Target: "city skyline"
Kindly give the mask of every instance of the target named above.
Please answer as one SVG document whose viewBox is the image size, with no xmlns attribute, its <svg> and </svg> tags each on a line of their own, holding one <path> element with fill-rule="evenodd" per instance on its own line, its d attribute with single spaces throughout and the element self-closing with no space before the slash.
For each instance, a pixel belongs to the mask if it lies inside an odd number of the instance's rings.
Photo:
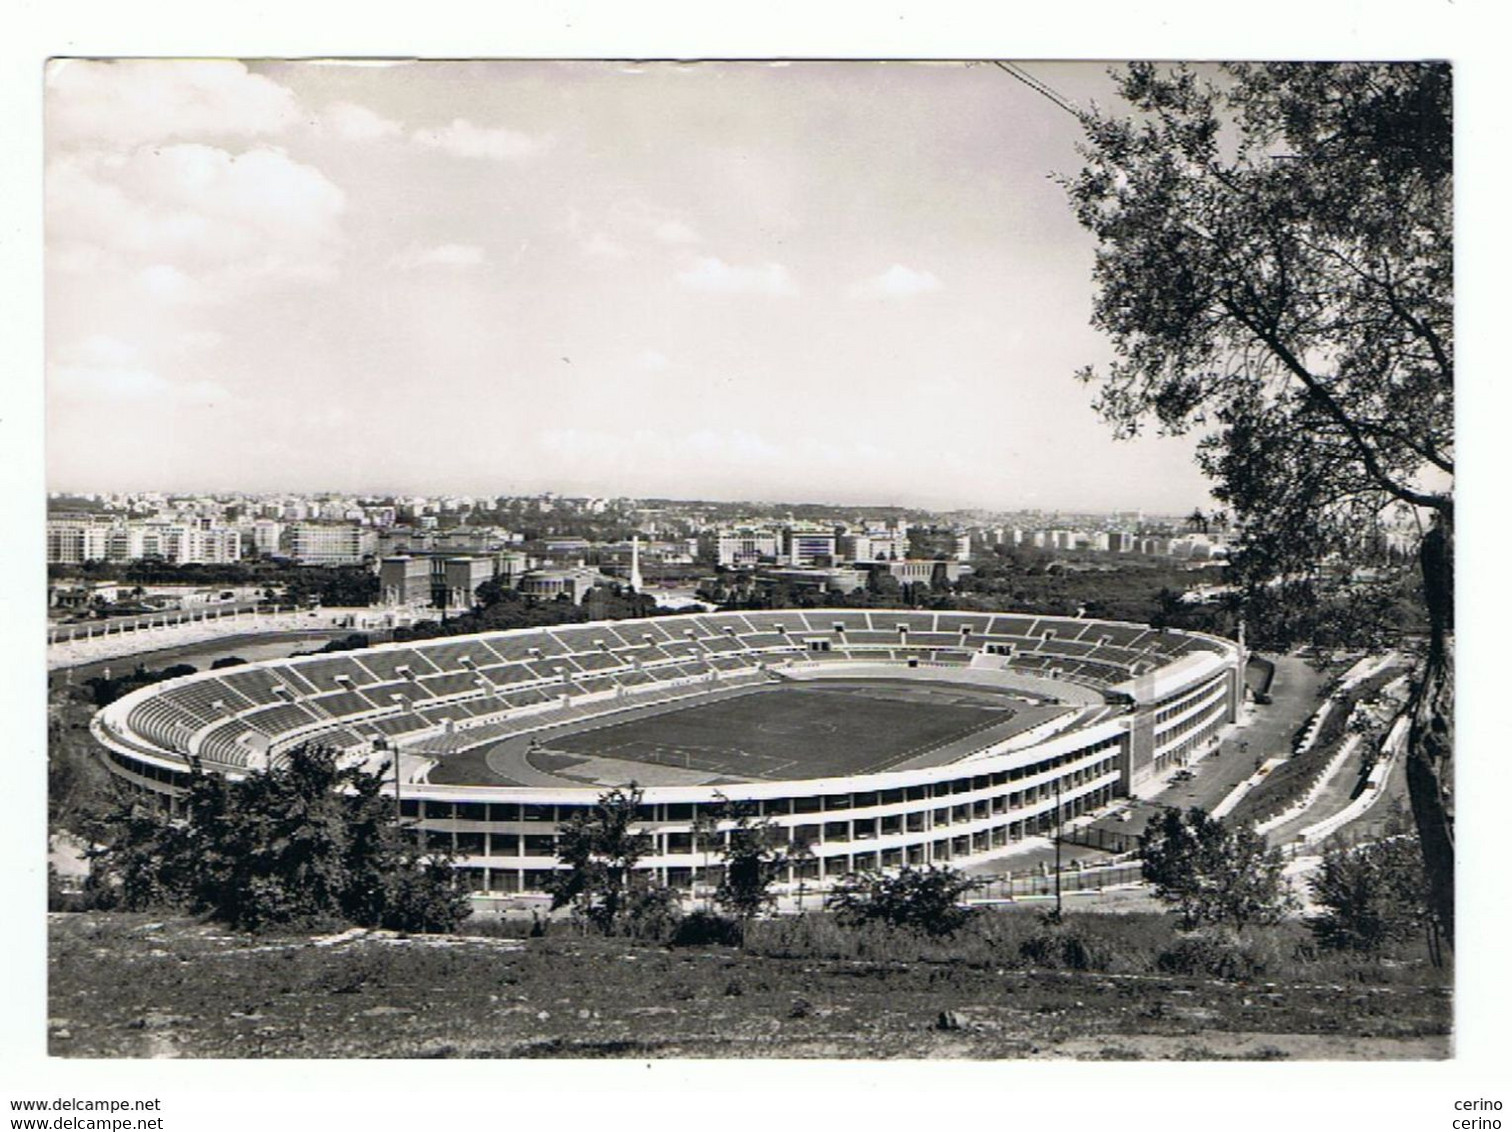
<svg viewBox="0 0 1512 1132">
<path fill-rule="evenodd" d="M 1089 325 L 1091 248 L 1050 174 L 1076 170 L 1077 120 L 994 67 L 959 63 L 411 63 L 390 66 L 147 61 L 55 63 L 48 72 L 48 485 L 51 490 L 278 491 L 802 499 L 917 508 L 1187 511 L 1212 505 L 1187 437 L 1115 442 L 1072 372 L 1110 353 Z M 1035 75 L 1078 103 L 1113 97 L 1103 64 L 1034 64 Z"/>
</svg>

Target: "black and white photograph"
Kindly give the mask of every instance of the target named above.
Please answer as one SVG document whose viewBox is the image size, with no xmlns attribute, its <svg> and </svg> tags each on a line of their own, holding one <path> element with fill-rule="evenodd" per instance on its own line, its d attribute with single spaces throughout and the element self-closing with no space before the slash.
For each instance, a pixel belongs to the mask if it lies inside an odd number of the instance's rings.
<svg viewBox="0 0 1512 1132">
<path fill-rule="evenodd" d="M 862 1071 L 887 1063 L 1015 1074 L 1239 1073 L 1448 1072 L 1469 1053 L 1460 1017 L 1489 909 L 1456 833 L 1487 735 L 1456 727 L 1456 191 L 1462 64 L 1441 53 L 1026 54 L 586 51 L 228 53 L 55 50 L 33 61 L 40 119 L 36 465 L 26 506 L 26 705 L 37 724 L 35 829 L 45 821 L 45 910 L 30 914 L 42 1014 L 28 1023 L 52 1090 L 8 1114 L 87 1127 L 188 1129 L 144 1078 L 68 1092 L 71 1065 L 454 1060 L 578 1064 Z M 1487 1079 L 1424 1102 L 1409 1126 L 1495 1129 L 1505 1096 Z"/>
</svg>

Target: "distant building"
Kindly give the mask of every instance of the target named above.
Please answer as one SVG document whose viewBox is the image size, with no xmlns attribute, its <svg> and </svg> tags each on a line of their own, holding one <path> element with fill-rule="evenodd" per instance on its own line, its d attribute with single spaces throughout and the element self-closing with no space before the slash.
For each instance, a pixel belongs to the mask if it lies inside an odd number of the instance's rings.
<svg viewBox="0 0 1512 1132">
<path fill-rule="evenodd" d="M 432 598 L 431 567 L 429 560 L 423 557 L 402 555 L 383 558 L 379 566 L 380 591 L 382 604 L 391 606 L 430 604 Z"/>
<path fill-rule="evenodd" d="M 774 560 L 779 552 L 779 538 L 775 531 L 757 528 L 719 529 L 715 539 L 715 561 L 723 567 L 753 565 L 763 559 Z"/>
<path fill-rule="evenodd" d="M 837 538 L 833 529 L 814 526 L 803 526 L 795 525 L 785 529 L 783 539 L 783 552 L 788 564 L 794 566 L 831 565 L 837 557 Z"/>
<path fill-rule="evenodd" d="M 79 565 L 89 561 L 103 561 L 107 559 L 110 528 L 98 522 L 86 519 L 48 519 L 46 530 L 47 564 Z"/>
<path fill-rule="evenodd" d="M 954 583 L 969 569 L 960 562 L 951 560 L 907 559 L 880 563 L 879 567 L 904 584 L 923 582 L 929 585 L 941 578 L 947 582 Z"/>
<path fill-rule="evenodd" d="M 476 592 L 478 587 L 494 578 L 494 565 L 492 560 L 486 557 L 449 557 L 444 560 L 443 579 L 444 583 L 443 608 L 454 609 L 467 609 L 477 604 Z"/>
<path fill-rule="evenodd" d="M 520 592 L 546 600 L 552 600 L 564 594 L 568 595 L 575 604 L 579 604 L 595 586 L 611 584 L 612 580 L 592 569 L 581 567 L 576 568 L 532 570 L 523 575 L 518 586 Z"/>
<path fill-rule="evenodd" d="M 376 553 L 376 536 L 373 531 L 350 522 L 334 523 L 299 522 L 293 525 L 290 535 L 290 555 L 296 562 L 307 565 L 358 565 Z"/>
</svg>

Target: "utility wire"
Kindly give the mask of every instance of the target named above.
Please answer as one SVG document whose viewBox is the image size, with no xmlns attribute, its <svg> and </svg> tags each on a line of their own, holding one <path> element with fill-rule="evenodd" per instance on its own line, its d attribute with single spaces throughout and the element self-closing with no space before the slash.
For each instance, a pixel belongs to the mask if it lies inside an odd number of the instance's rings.
<svg viewBox="0 0 1512 1132">
<path fill-rule="evenodd" d="M 1080 120 L 1085 116 L 1075 105 L 1048 85 L 1014 64 L 992 59 L 992 64 L 1068 113 Z"/>
</svg>

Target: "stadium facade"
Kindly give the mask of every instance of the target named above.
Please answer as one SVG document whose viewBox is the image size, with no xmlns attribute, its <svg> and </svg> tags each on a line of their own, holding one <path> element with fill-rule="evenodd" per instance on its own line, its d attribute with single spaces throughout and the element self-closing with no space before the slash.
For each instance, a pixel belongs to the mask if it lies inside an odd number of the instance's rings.
<svg viewBox="0 0 1512 1132">
<path fill-rule="evenodd" d="M 677 887 L 715 879 L 716 869 L 693 836 L 701 811 L 724 800 L 750 802 L 811 854 L 795 861 L 784 882 L 819 887 L 850 872 L 947 862 L 958 867 L 989 859 L 1063 821 L 1098 809 L 1201 752 L 1240 711 L 1245 655 L 1241 644 L 1205 635 L 1124 623 L 1016 614 L 825 609 L 683 615 L 454 637 L 214 670 L 140 689 L 99 711 L 92 726 L 112 772 L 123 782 L 173 807 L 196 762 L 203 771 L 238 777 L 267 766 L 301 743 L 320 742 L 374 768 L 397 757 L 401 813 L 432 844 L 448 848 L 475 892 L 538 891 L 556 865 L 555 828 L 621 778 L 643 783 L 641 817 L 656 849 L 641 865 Z M 836 680 L 1016 696 L 1039 707 L 1021 727 L 985 727 L 880 764 L 874 757 L 805 768 L 803 733 L 788 737 L 793 757 L 781 775 L 741 774 L 726 764 L 704 775 L 687 763 L 598 761 L 595 778 L 540 753 L 538 736 L 589 731 L 629 717 L 642 720 L 772 686 Z M 470 756 L 477 780 L 438 771 Z"/>
</svg>

